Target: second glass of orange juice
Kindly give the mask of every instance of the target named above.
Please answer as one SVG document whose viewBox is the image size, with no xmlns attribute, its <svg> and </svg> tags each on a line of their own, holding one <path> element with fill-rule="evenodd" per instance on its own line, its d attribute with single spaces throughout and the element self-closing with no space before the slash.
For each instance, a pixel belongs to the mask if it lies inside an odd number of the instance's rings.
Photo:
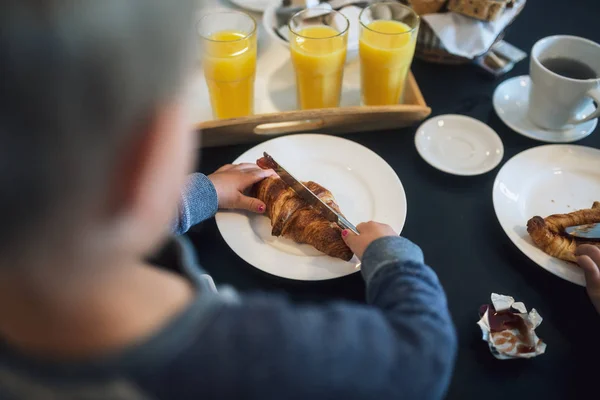
<svg viewBox="0 0 600 400">
<path fill-rule="evenodd" d="M 305 109 L 338 107 L 340 100 L 342 87 L 343 71 L 346 57 L 349 22 L 343 14 L 333 10 L 315 7 L 301 11 L 293 16 L 289 23 L 291 56 L 295 71 L 296 77 L 298 108 Z"/>
<path fill-rule="evenodd" d="M 373 4 L 362 11 L 359 17 L 360 27 L 359 53 L 361 72 L 361 83 L 362 101 L 364 105 L 372 106 L 377 105 L 392 105 L 404 102 L 404 92 L 406 79 L 414 54 L 419 25 L 419 16 L 410 8 L 397 3 L 382 2 Z"/>
<path fill-rule="evenodd" d="M 202 60 L 205 76 L 209 91 L 214 117 L 219 119 L 239 117 L 253 114 L 254 102 L 254 86 L 256 71 L 256 57 L 257 53 L 256 26 L 254 19 L 245 13 L 234 11 L 221 11 L 204 16 L 199 23 L 200 35 L 202 39 Z"/>
</svg>

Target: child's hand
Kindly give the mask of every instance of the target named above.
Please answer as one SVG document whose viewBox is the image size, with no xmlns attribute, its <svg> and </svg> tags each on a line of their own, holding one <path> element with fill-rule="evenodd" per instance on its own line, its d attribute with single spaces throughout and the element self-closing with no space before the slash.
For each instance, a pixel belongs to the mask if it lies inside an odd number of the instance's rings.
<svg viewBox="0 0 600 400">
<path fill-rule="evenodd" d="M 342 236 L 345 242 L 359 259 L 361 259 L 368 246 L 377 239 L 389 236 L 399 236 L 390 226 L 383 224 L 370 221 L 372 222 L 362 223 L 357 226 L 357 230 L 359 231 L 360 235 L 355 234 L 349 230 L 342 231 Z"/>
<path fill-rule="evenodd" d="M 237 165 L 225 165 L 212 174 L 208 176 L 217 191 L 219 209 L 242 209 L 262 214 L 265 210 L 265 204 L 259 200 L 245 195 L 242 193 L 254 184 L 270 176 L 276 175 L 274 171 L 270 170 L 263 170 L 255 164 L 245 163 Z"/>
<path fill-rule="evenodd" d="M 584 270 L 586 281 L 586 286 L 588 294 L 597 311 L 600 313 L 600 248 L 590 245 L 580 245 L 576 251 L 578 265 Z"/>
</svg>

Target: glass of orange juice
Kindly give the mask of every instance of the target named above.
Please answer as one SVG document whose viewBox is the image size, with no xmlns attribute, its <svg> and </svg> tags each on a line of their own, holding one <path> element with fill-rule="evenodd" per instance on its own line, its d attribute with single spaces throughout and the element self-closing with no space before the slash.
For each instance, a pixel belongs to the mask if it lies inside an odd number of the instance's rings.
<svg viewBox="0 0 600 400">
<path fill-rule="evenodd" d="M 295 14 L 289 21 L 291 58 L 295 69 L 297 90 L 297 101 L 299 109 L 308 109 L 337 107 L 340 101 L 342 86 L 343 72 L 346 56 L 349 21 L 343 14 L 329 9 L 316 7 L 306 9 Z"/>
<path fill-rule="evenodd" d="M 253 114 L 254 104 L 254 87 L 256 68 L 257 43 L 256 36 L 256 23 L 252 17 L 244 13 L 236 11 L 219 11 L 204 16 L 199 22 L 199 32 L 201 37 L 202 59 L 204 73 L 208 88 L 214 117 L 218 119 L 240 117 Z"/>
<path fill-rule="evenodd" d="M 369 106 L 382 105 L 392 105 L 404 102 L 404 91 L 406 79 L 414 54 L 420 20 L 418 15 L 410 8 L 397 3 L 382 2 L 373 4 L 362 11 L 359 17 L 360 26 L 359 53 L 361 72 L 361 91 L 362 103 Z"/>
</svg>

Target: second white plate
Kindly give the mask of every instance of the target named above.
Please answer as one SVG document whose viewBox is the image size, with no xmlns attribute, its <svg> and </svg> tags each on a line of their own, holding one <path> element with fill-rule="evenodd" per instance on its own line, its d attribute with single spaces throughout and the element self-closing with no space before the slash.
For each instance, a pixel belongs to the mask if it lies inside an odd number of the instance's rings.
<svg viewBox="0 0 600 400">
<path fill-rule="evenodd" d="M 530 238 L 526 228 L 527 221 L 534 216 L 546 217 L 553 214 L 574 212 L 579 209 L 590 208 L 594 201 L 600 201 L 600 150 L 587 147 L 571 145 L 546 145 L 527 150 L 516 155 L 505 164 L 497 175 L 493 190 L 493 201 L 495 212 L 502 227 L 513 243 L 529 258 L 548 271 L 568 281 L 584 286 L 586 281 L 583 272 L 577 265 L 549 256 L 537 247 Z"/>
<path fill-rule="evenodd" d="M 402 183 L 391 167 L 378 155 L 365 147 L 349 140 L 333 136 L 313 134 L 301 134 L 281 137 L 259 144 L 238 157 L 233 163 L 254 162 L 266 151 L 299 179 L 315 181 L 331 191 L 345 216 L 354 224 L 371 220 L 389 224 L 397 233 L 401 232 L 405 222 L 407 210 L 406 196 Z M 348 262 L 324 255 L 311 246 L 298 244 L 286 238 L 272 237 L 270 220 L 265 216 L 239 212 L 219 212 L 216 217 L 217 226 L 228 245 L 245 261 L 264 272 L 284 278 L 309 281 L 331 279 L 357 272 L 359 263 L 356 258 Z"/>
</svg>

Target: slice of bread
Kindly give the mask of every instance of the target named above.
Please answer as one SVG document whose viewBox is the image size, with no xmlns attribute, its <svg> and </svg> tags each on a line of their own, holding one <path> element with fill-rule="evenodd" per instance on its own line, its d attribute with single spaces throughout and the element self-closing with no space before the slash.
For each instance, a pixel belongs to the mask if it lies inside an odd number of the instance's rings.
<svg viewBox="0 0 600 400">
<path fill-rule="evenodd" d="M 407 2 L 413 9 L 418 15 L 423 15 L 437 13 L 443 11 L 444 8 L 448 0 L 408 0 Z"/>
<path fill-rule="evenodd" d="M 455 12 L 474 18 L 485 21 L 492 21 L 498 18 L 507 6 L 507 0 L 449 0 L 448 7 L 449 11 Z"/>
</svg>

